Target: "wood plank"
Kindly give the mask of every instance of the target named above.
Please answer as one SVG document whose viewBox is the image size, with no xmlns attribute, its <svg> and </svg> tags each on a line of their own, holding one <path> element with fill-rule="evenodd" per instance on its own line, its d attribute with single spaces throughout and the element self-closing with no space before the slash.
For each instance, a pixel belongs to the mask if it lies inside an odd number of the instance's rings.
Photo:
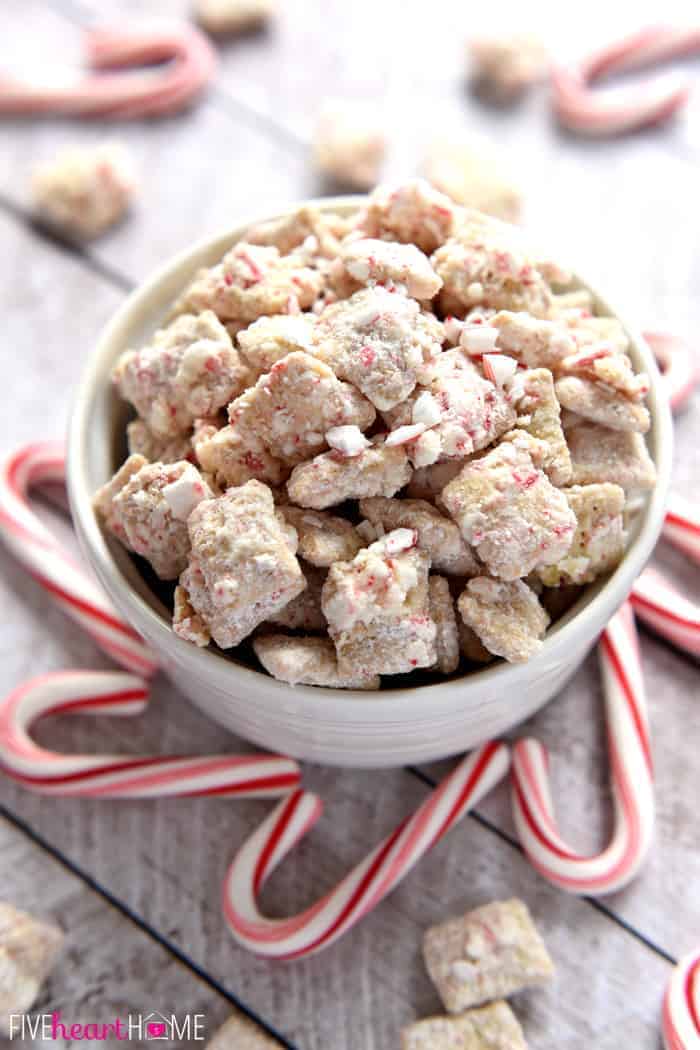
<svg viewBox="0 0 700 1050">
<path fill-rule="evenodd" d="M 61 956 L 30 1012 L 30 1017 L 59 1011 L 64 1024 L 106 1024 L 119 1017 L 125 1025 L 128 1017 L 146 1016 L 156 1009 L 168 1017 L 174 1013 L 182 1025 L 186 1014 L 201 1015 L 197 1033 L 210 1037 L 232 1008 L 230 1003 L 185 967 L 176 958 L 12 824 L 0 816 L 0 880 L 3 900 L 36 916 L 54 921 L 67 934 Z M 0 1048 L 35 1047 L 47 1045 L 42 1039 L 0 1039 Z M 162 1041 L 163 1047 L 202 1047 L 203 1041 L 194 1038 L 195 1028 L 190 1028 L 192 1038 Z M 100 1044 L 111 1050 L 122 1042 L 112 1038 Z M 52 1044 L 61 1050 L 72 1044 L 60 1038 Z"/>
</svg>

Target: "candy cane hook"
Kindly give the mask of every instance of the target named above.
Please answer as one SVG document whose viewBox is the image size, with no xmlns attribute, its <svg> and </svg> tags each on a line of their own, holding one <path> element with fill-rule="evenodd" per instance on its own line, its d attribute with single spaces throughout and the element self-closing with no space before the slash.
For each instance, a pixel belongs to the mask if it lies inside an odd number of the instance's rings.
<svg viewBox="0 0 700 1050">
<path fill-rule="evenodd" d="M 578 65 L 555 67 L 552 73 L 552 92 L 554 109 L 561 124 L 570 130 L 590 136 L 602 136 L 619 134 L 666 121 L 685 105 L 689 94 L 687 85 L 677 83 L 647 82 L 632 90 L 624 89 L 618 97 L 597 97 L 590 89 L 591 85 L 606 75 L 651 65 L 700 50 L 700 29 L 683 30 L 654 25 L 613 43 L 582 60 Z"/>
<path fill-rule="evenodd" d="M 56 796 L 114 798 L 149 798 L 167 796 L 203 796 L 278 797 L 294 789 L 299 781 L 299 768 L 293 760 L 273 755 L 169 756 L 65 755 L 42 748 L 29 737 L 28 728 L 44 715 L 61 713 L 100 714 L 127 716 L 141 713 L 148 701 L 148 688 L 139 678 L 123 673 L 65 671 L 37 677 L 21 685 L 0 703 L 0 767 L 11 778 L 36 793 Z"/>
<path fill-rule="evenodd" d="M 201 92 L 213 75 L 217 64 L 216 53 L 205 35 L 192 25 L 164 23 L 136 29 L 118 26 L 89 30 L 85 34 L 88 62 L 93 71 L 122 70 L 141 65 L 168 62 L 165 66 L 136 74 L 99 72 L 63 86 L 54 84 L 35 84 L 0 77 L 0 114 L 40 115 L 50 113 L 121 119 L 168 114 L 184 108 Z"/>
<path fill-rule="evenodd" d="M 154 656 L 139 636 L 119 615 L 95 583 L 79 569 L 28 505 L 27 494 L 32 487 L 43 482 L 65 482 L 65 454 L 63 445 L 55 442 L 29 444 L 11 455 L 0 466 L 0 535 L 11 552 L 60 607 L 91 635 L 100 647 L 119 664 L 128 670 L 145 675 L 152 675 L 157 668 Z"/>
<path fill-rule="evenodd" d="M 289 959 L 317 952 L 331 944 L 378 904 L 403 878 L 432 846 L 444 836 L 507 772 L 509 761 L 508 749 L 503 743 L 491 742 L 461 761 L 411 817 L 406 820 L 359 864 L 328 894 L 300 915 L 287 919 L 268 919 L 258 909 L 256 898 L 269 875 L 316 822 L 322 810 L 322 803 L 316 795 L 302 791 L 296 792 L 279 805 L 238 851 L 227 873 L 223 897 L 224 914 L 233 935 L 240 944 L 260 955 L 280 959 Z"/>
<path fill-rule="evenodd" d="M 696 1050 L 700 1045 L 700 948 L 685 956 L 675 968 L 668 983 L 663 1006 L 662 1027 L 664 1042 L 666 1050 Z"/>
<path fill-rule="evenodd" d="M 653 778 L 644 688 L 633 614 L 627 602 L 614 616 L 603 633 L 599 647 L 600 660 L 605 696 L 606 718 L 615 810 L 615 830 L 609 846 L 597 856 L 584 856 L 573 851 L 559 834 L 552 801 L 545 748 L 534 739 L 520 740 L 513 751 L 512 798 L 516 826 L 525 851 L 534 867 L 554 885 L 576 894 L 606 894 L 622 888 L 635 876 L 644 860 L 651 844 L 654 820 Z"/>
</svg>

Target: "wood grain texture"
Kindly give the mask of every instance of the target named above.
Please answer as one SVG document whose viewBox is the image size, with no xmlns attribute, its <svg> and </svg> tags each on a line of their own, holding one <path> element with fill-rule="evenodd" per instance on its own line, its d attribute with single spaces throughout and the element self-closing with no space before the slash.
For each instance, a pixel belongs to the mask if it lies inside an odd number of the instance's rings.
<svg viewBox="0 0 700 1050">
<path fill-rule="evenodd" d="M 556 132 L 541 94 L 511 112 L 487 110 L 466 95 L 461 81 L 464 5 L 438 4 L 429 19 L 422 4 L 346 4 L 288 0 L 268 34 L 226 44 L 218 83 L 208 100 L 179 119 L 109 128 L 131 146 L 141 167 L 144 191 L 134 217 L 89 249 L 95 259 L 137 281 L 168 255 L 250 210 L 266 210 L 323 188 L 305 166 L 305 145 L 322 95 L 349 92 L 377 100 L 392 130 L 391 175 L 416 170 L 425 138 L 441 126 L 482 135 L 499 146 L 527 196 L 526 224 L 645 325 L 695 332 L 699 319 L 697 235 L 691 207 L 695 192 L 692 132 L 685 124 L 613 143 L 587 143 Z M 658 1048 L 658 1008 L 668 966 L 659 955 L 592 906 L 551 890 L 496 833 L 468 818 L 363 925 L 319 958 L 281 966 L 252 958 L 235 947 L 223 926 L 219 906 L 220 879 L 235 847 L 269 808 L 266 803 L 193 800 L 121 803 L 39 799 L 3 784 L 2 802 L 305 1050 L 390 1050 L 402 1024 L 439 1006 L 417 956 L 424 926 L 489 899 L 517 893 L 531 904 L 558 964 L 558 979 L 546 992 L 522 996 L 515 1004 L 534 1048 L 614 1050 L 624 1038 L 639 1050 Z M 95 335 L 123 294 L 89 265 L 38 240 L 10 217 L 0 219 L 6 266 L 0 293 L 5 351 L 13 364 L 13 397 L 5 403 L 6 447 L 32 436 L 56 436 L 63 428 L 69 391 Z M 700 937 L 700 902 L 692 891 L 700 874 L 693 800 L 697 795 L 697 668 L 666 646 L 643 638 L 658 780 L 658 844 L 641 879 L 606 903 L 669 954 L 681 954 Z M 328 800 L 326 818 L 272 879 L 263 901 L 273 914 L 293 913 L 328 888 L 426 794 L 426 786 L 408 772 L 355 773 L 308 768 L 305 780 Z M 563 829 L 582 846 L 593 848 L 605 838 L 610 820 L 597 669 L 591 658 L 565 693 L 525 727 L 550 745 Z M 40 729 L 40 738 L 67 749 L 239 751 L 247 746 L 201 718 L 169 683 L 156 682 L 152 709 L 138 722 L 53 720 Z M 2 686 L 5 690 L 30 673 L 63 666 L 102 667 L 108 664 L 0 551 L 4 610 Z M 13 62 L 77 56 L 78 34 L 65 12 L 146 14 L 186 11 L 180 0 L 117 0 L 49 6 L 39 0 L 8 0 L 1 16 L 17 41 Z M 0 193 L 22 204 L 31 166 L 65 142 L 101 138 L 105 129 L 90 124 L 11 121 L 0 138 Z M 700 437 L 700 402 L 696 401 L 678 421 L 674 483 L 683 493 L 700 495 L 695 451 Z M 513 832 L 506 792 L 501 788 L 480 809 L 496 828 Z M 700 598 L 700 587 L 671 551 L 658 555 L 685 588 Z M 111 963 L 124 975 L 135 965 L 130 950 L 113 938 Z M 594 4 L 575 36 L 600 34 L 602 5 Z M 198 995 L 183 984 L 177 996 L 188 1003 Z M 0 850 L 0 878 L 10 855 Z M 105 979 L 105 999 L 118 986 Z M 80 937 L 90 944 L 90 922 Z"/>
<path fill-rule="evenodd" d="M 147 1015 L 156 1009 L 168 1016 L 174 1012 L 182 1022 L 186 1011 L 203 1015 L 201 1025 L 207 1035 L 212 1035 L 232 1006 L 183 966 L 162 947 L 8 821 L 0 818 L 0 872 L 3 899 L 19 908 L 58 924 L 67 935 L 61 955 L 32 1009 L 31 1016 L 59 1011 L 64 1023 L 105 1024 L 119 1016 L 125 1024 L 127 1015 Z M 25 1048 L 46 1046 L 46 1040 L 0 1038 L 0 1048 Z M 164 1047 L 202 1047 L 202 1040 L 188 1039 L 158 1043 Z M 98 1044 L 112 1050 L 124 1042 L 109 1038 Z M 71 1043 L 60 1038 L 50 1044 L 63 1050 Z"/>
</svg>

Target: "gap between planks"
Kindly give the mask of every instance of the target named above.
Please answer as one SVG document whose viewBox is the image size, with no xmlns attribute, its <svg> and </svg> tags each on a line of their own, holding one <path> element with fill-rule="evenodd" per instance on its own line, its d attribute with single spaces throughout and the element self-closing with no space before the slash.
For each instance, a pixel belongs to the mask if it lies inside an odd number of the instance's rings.
<svg viewBox="0 0 700 1050">
<path fill-rule="evenodd" d="M 194 961 L 187 954 L 74 862 L 34 830 L 28 823 L 0 803 L 0 815 L 19 831 L 81 881 L 91 890 L 101 896 L 124 917 L 170 954 L 181 964 L 255 1024 L 268 1035 L 275 1039 L 286 1050 L 301 1050 L 298 1046 L 290 1041 L 269 1022 L 263 1018 L 236 995 Z"/>
</svg>

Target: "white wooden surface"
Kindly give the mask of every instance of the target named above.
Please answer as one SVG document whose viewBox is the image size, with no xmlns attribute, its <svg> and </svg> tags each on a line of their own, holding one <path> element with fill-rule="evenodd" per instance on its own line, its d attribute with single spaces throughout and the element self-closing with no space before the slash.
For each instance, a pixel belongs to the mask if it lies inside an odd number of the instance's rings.
<svg viewBox="0 0 700 1050">
<path fill-rule="evenodd" d="M 0 824 L 0 893 L 22 906 L 50 913 L 71 931 L 70 963 L 47 987 L 45 1002 L 108 1013 L 125 988 L 139 1005 L 153 996 L 166 1007 L 206 1011 L 213 1032 L 232 1004 L 196 976 L 196 967 L 303 1050 L 383 1050 L 397 1046 L 400 1025 L 439 1006 L 419 960 L 420 934 L 427 924 L 486 900 L 515 893 L 530 902 L 558 965 L 558 977 L 549 989 L 517 998 L 530 1045 L 541 1050 L 614 1050 L 624 1040 L 636 1050 L 657 1050 L 659 1003 L 672 960 L 700 941 L 698 794 L 698 667 L 647 634 L 643 641 L 658 782 L 658 835 L 651 861 L 631 888 L 600 903 L 560 895 L 533 873 L 511 841 L 513 832 L 505 788 L 494 792 L 360 927 L 318 958 L 282 965 L 256 960 L 236 947 L 223 926 L 219 906 L 220 880 L 236 844 L 265 814 L 268 804 L 197 800 L 119 803 L 40 799 L 2 781 L 0 799 L 7 812 L 129 910 L 133 919 L 97 899 L 79 875 L 69 875 L 20 827 Z M 217 86 L 197 108 L 177 119 L 111 128 L 133 148 L 142 171 L 143 193 L 134 217 L 84 253 L 74 254 L 38 235 L 25 220 L 27 176 L 33 164 L 65 142 L 101 138 L 105 128 L 71 122 L 6 121 L 0 126 L 1 352 L 13 388 L 5 395 L 2 452 L 30 438 L 62 434 L 72 386 L 98 332 L 129 286 L 178 249 L 247 213 L 261 212 L 321 189 L 306 163 L 306 145 L 317 105 L 326 91 L 376 98 L 390 122 L 394 143 L 389 172 L 415 170 L 425 136 L 443 124 L 489 136 L 502 148 L 527 196 L 527 224 L 636 315 L 641 326 L 669 326 L 692 338 L 698 329 L 697 108 L 675 127 L 617 142 L 591 144 L 560 134 L 552 125 L 542 93 L 507 114 L 482 108 L 465 95 L 459 76 L 467 13 L 461 3 L 354 3 L 288 0 L 270 33 L 225 45 Z M 272 879 L 263 901 L 274 914 L 292 913 L 318 896 L 422 798 L 445 764 L 418 772 L 398 770 L 369 774 L 307 768 L 304 780 L 327 800 L 327 816 Z M 550 745 L 563 828 L 585 848 L 602 843 L 610 821 L 598 677 L 593 656 L 563 695 L 525 727 Z M 107 667 L 107 663 L 0 550 L 0 601 L 5 612 L 0 677 L 4 692 L 31 673 L 64 667 Z M 52 720 L 40 728 L 40 738 L 65 749 L 228 751 L 247 747 L 195 713 L 169 682 L 157 680 L 151 709 L 135 727 L 123 721 Z M 186 11 L 185 0 L 4 0 L 0 22 L 9 45 L 2 66 L 65 61 L 79 54 L 79 25 L 96 17 Z M 674 485 L 700 497 L 696 449 L 700 441 L 700 400 L 678 420 Z M 577 26 L 566 9 L 546 26 L 570 48 L 606 33 L 603 4 L 593 4 Z M 663 549 L 657 557 L 691 595 L 700 600 L 700 579 L 673 553 Z M 138 923 L 158 932 L 166 946 L 158 946 Z"/>
</svg>

